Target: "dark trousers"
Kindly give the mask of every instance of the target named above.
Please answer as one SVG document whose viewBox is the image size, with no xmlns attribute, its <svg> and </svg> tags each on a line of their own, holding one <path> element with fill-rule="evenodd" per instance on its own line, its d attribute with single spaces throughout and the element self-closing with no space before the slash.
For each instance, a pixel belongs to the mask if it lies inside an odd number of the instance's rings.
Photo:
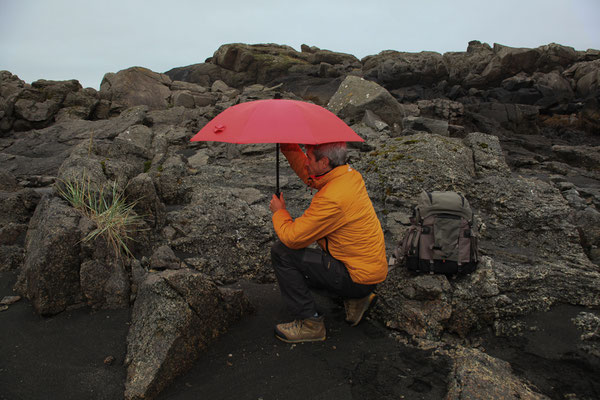
<svg viewBox="0 0 600 400">
<path fill-rule="evenodd" d="M 271 247 L 272 263 L 284 302 L 295 318 L 305 319 L 313 316 L 317 313 L 316 306 L 310 289 L 323 289 L 345 298 L 358 298 L 365 297 L 375 289 L 376 285 L 366 285 L 354 283 L 351 279 L 347 269 L 344 264 L 327 253 L 319 249 L 306 248 L 298 250 L 290 249 L 279 241 Z"/>
</svg>

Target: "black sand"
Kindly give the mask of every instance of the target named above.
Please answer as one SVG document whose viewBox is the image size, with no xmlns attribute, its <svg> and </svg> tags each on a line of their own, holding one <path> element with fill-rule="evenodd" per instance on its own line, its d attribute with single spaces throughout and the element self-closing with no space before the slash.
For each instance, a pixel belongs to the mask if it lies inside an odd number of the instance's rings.
<svg viewBox="0 0 600 400">
<path fill-rule="evenodd" d="M 327 316 L 328 338 L 325 342 L 294 345 L 283 343 L 272 336 L 272 325 L 287 319 L 276 286 L 242 283 L 243 288 L 257 309 L 255 314 L 247 316 L 210 347 L 187 374 L 177 379 L 159 395 L 159 400 L 224 399 L 439 399 L 445 396 L 450 365 L 447 358 L 433 356 L 431 352 L 408 347 L 391 338 L 388 331 L 369 319 L 354 328 L 345 324 L 343 308 L 333 299 L 317 296 L 320 307 Z M 122 399 L 126 372 L 123 362 L 125 357 L 129 310 L 92 312 L 88 307 L 72 310 L 51 318 L 38 317 L 27 300 L 21 300 L 0 313 L 0 400 L 75 399 Z M 516 373 L 534 384 L 537 390 L 554 399 L 572 398 L 583 399 L 600 399 L 600 364 L 598 359 L 583 353 L 575 347 L 579 333 L 568 321 L 582 308 L 563 306 L 552 312 L 532 315 L 522 322 L 538 327 L 521 337 L 501 339 L 482 331 L 482 346 L 490 355 L 510 361 Z M 2 272 L 0 276 L 0 297 L 13 294 L 11 289 L 15 279 L 14 272 Z M 116 358 L 112 365 L 104 364 L 108 356 Z"/>
</svg>

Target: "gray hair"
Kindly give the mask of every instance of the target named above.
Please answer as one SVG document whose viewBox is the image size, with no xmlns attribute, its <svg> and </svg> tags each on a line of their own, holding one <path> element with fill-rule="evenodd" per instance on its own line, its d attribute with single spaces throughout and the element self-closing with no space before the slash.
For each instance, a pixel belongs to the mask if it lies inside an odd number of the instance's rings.
<svg viewBox="0 0 600 400">
<path fill-rule="evenodd" d="M 329 161 L 329 166 L 332 168 L 345 164 L 347 159 L 347 151 L 346 142 L 333 142 L 331 143 L 327 143 L 316 145 L 306 145 L 307 152 L 311 148 L 317 162 L 324 157 L 327 157 Z"/>
</svg>

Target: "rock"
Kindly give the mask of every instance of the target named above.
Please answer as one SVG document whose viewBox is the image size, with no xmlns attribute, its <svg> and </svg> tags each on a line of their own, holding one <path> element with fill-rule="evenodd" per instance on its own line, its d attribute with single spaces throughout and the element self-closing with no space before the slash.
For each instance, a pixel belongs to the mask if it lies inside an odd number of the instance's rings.
<svg viewBox="0 0 600 400">
<path fill-rule="evenodd" d="M 176 155 L 177 156 L 172 156 L 165 160 L 165 162 L 159 166 L 157 171 L 151 175 L 157 192 L 161 201 L 167 204 L 181 204 L 185 202 L 185 198 L 187 191 L 183 178 L 187 175 L 187 162 L 183 157 Z"/>
<path fill-rule="evenodd" d="M 438 119 L 442 119 L 448 121 L 448 123 L 459 123 L 464 115 L 464 105 L 458 102 L 444 99 L 433 99 L 431 100 L 419 100 L 417 103 L 420 116 Z"/>
<path fill-rule="evenodd" d="M 69 156 L 74 146 L 81 143 L 86 142 L 81 150 L 81 158 L 85 157 L 86 144 L 89 152 L 89 141 L 106 140 L 111 140 L 131 126 L 142 123 L 146 116 L 146 110 L 138 108 L 126 111 L 120 117 L 112 119 L 99 121 L 87 121 L 77 120 L 61 122 L 40 130 L 20 133 L 13 143 L 1 150 L 0 157 L 5 168 L 18 178 L 23 177 L 29 177 L 33 175 L 49 175 L 56 176 L 61 165 Z"/>
<path fill-rule="evenodd" d="M 450 280 L 445 275 L 414 275 L 400 265 L 390 273 L 387 280 L 378 286 L 378 292 L 386 306 L 385 308 L 377 306 L 375 311 L 389 328 L 402 331 L 417 337 L 438 340 L 443 332 L 450 331 L 464 337 L 477 327 L 484 326 L 494 320 L 496 313 L 496 297 L 499 291 L 491 260 L 485 257 L 481 261 L 478 269 L 470 275 L 456 277 Z"/>
<path fill-rule="evenodd" d="M 15 192 L 23 188 L 18 184 L 18 183 L 14 175 L 7 171 L 3 170 L 0 173 L 0 191 L 5 192 Z"/>
<path fill-rule="evenodd" d="M 101 83 L 99 95 L 104 99 L 129 107 L 141 105 L 145 105 L 152 109 L 160 109 L 167 108 L 169 103 L 171 79 L 166 75 L 157 73 L 141 67 L 133 67 L 114 73 L 109 73 L 105 75 Z"/>
<path fill-rule="evenodd" d="M 337 91 L 329 101 L 327 108 L 342 119 L 358 122 L 363 118 L 366 110 L 377 111 L 377 115 L 390 126 L 397 124 L 401 124 L 404 117 L 404 111 L 402 107 L 393 97 L 388 91 L 375 83 L 353 76 L 348 76 L 342 83 Z"/>
<path fill-rule="evenodd" d="M 127 377 L 125 385 L 125 399 L 152 399 L 173 380 L 187 371 L 205 348 L 228 328 L 234 322 L 250 309 L 250 305 L 241 291 L 222 291 L 201 273 L 183 269 L 175 271 L 171 270 L 149 275 L 140 287 L 132 313 L 132 320 L 127 339 L 127 354 L 125 363 L 127 367 Z"/>
<path fill-rule="evenodd" d="M 30 188 L 26 188 L 13 192 L 0 191 L 0 222 L 2 225 L 2 231 L 5 232 L 5 237 L 8 242 L 5 244 L 10 244 L 15 242 L 14 238 L 19 235 L 20 229 L 19 225 L 27 223 L 31 217 L 39 202 L 41 196 L 34 190 Z M 15 225 L 10 226 L 11 223 Z M 9 239 L 11 237 L 14 239 Z"/>
<path fill-rule="evenodd" d="M 158 248 L 152 255 L 150 259 L 150 268 L 154 270 L 175 269 L 181 269 L 185 266 L 168 245 L 163 245 Z"/>
<path fill-rule="evenodd" d="M 457 84 L 466 88 L 477 87 L 484 87 L 487 83 L 481 75 L 493 57 L 494 53 L 491 47 L 486 43 L 482 43 L 478 41 L 470 41 L 466 52 L 449 52 L 444 54 L 443 58 L 447 66 L 448 72 L 448 80 L 450 84 Z"/>
<path fill-rule="evenodd" d="M 513 372 L 509 363 L 492 357 L 476 349 L 460 347 L 450 352 L 454 362 L 450 378 L 446 399 L 450 400 L 484 398 L 492 400 L 509 399 L 521 399 L 536 400 L 549 399 L 544 395 L 536 392 L 527 384 L 519 379 Z"/>
<path fill-rule="evenodd" d="M 403 119 L 402 124 L 403 128 L 402 135 L 410 135 L 422 132 L 437 134 L 441 136 L 449 136 L 448 126 L 448 122 L 444 120 L 439 120 L 421 117 L 414 117 L 410 116 Z"/>
<path fill-rule="evenodd" d="M 406 53 L 387 50 L 382 52 L 375 56 L 369 56 L 362 59 L 364 75 L 365 79 L 372 80 L 378 83 L 389 90 L 405 87 L 417 84 L 421 85 L 430 86 L 434 83 L 448 78 L 448 72 L 442 55 L 434 52 Z"/>
<path fill-rule="evenodd" d="M 18 269 L 22 266 L 24 257 L 24 252 L 22 246 L 14 245 L 0 245 L 0 271 L 9 271 Z"/>
<path fill-rule="evenodd" d="M 478 132 L 468 133 L 464 141 L 470 147 L 473 152 L 475 171 L 478 177 L 482 177 L 488 175 L 510 176 L 510 169 L 505 160 L 500 143 L 497 137 Z"/>
<path fill-rule="evenodd" d="M 538 47 L 537 50 L 540 51 L 540 55 L 536 63 L 536 69 L 542 72 L 550 72 L 554 70 L 558 70 L 560 71 L 576 62 L 578 59 L 578 53 L 571 47 L 553 43 L 547 45 Z"/>
<path fill-rule="evenodd" d="M 177 233 L 168 243 L 177 254 L 182 253 L 188 256 L 182 260 L 187 264 L 221 282 L 228 283 L 244 277 L 258 281 L 269 281 L 273 279 L 268 250 L 273 239 L 273 234 L 269 226 L 270 214 L 266 206 L 268 197 L 263 193 L 258 193 L 250 188 L 244 190 L 224 189 L 215 186 L 215 179 L 209 179 L 212 185 L 191 184 L 192 187 L 204 187 L 193 192 L 188 205 L 179 210 L 170 211 L 166 221 Z M 225 247 L 228 252 L 222 252 Z"/>
<path fill-rule="evenodd" d="M 134 209 L 138 215 L 142 216 L 149 224 L 153 228 L 159 229 L 164 225 L 166 216 L 166 208 L 158 196 L 157 192 L 151 177 L 148 173 L 142 173 L 131 179 L 126 187 L 125 192 L 127 199 L 136 199 Z"/>
<path fill-rule="evenodd" d="M 305 65 L 309 65 L 306 55 L 295 51 L 292 47 L 272 44 L 265 44 L 249 45 L 238 43 L 222 45 L 213 55 L 212 62 L 218 66 L 234 73 L 227 76 L 221 76 L 221 79 L 230 86 L 237 88 L 241 87 L 247 84 L 256 83 L 267 85 L 275 79 L 285 75 L 293 66 Z"/>
<path fill-rule="evenodd" d="M 127 308 L 129 304 L 130 287 L 129 278 L 122 261 L 116 257 L 112 257 L 104 260 L 96 259 L 89 260 L 82 263 L 79 271 L 82 292 L 86 299 L 87 304 L 92 308 L 103 309 L 114 309 Z"/>
<path fill-rule="evenodd" d="M 399 210 L 407 212 L 414 206 L 413 201 L 422 190 L 454 190 L 468 194 L 475 174 L 472 151 L 460 139 L 444 137 L 438 135 L 421 133 L 413 135 L 386 139 L 373 151 L 365 154 L 360 161 L 356 163 L 356 167 L 363 175 L 372 200 L 392 205 Z"/>
<path fill-rule="evenodd" d="M 230 82 L 232 81 L 226 77 L 232 77 L 236 75 L 212 63 L 207 62 L 188 66 L 175 68 L 164 73 L 174 81 L 183 81 L 199 85 L 206 88 L 210 87 L 215 80 L 226 80 Z M 174 90 L 181 90 L 178 85 Z"/>
<path fill-rule="evenodd" d="M 535 67 L 540 55 L 539 51 L 535 49 L 521 48 L 514 48 L 494 43 L 493 49 L 494 55 L 486 67 L 481 73 L 481 78 L 489 85 L 495 84 L 508 77 L 515 75 L 520 72 L 532 73 L 535 69 Z"/>
<path fill-rule="evenodd" d="M 370 110 L 366 110 L 362 121 L 365 125 L 375 130 L 380 132 L 384 130 L 389 129 L 389 125 L 379 118 L 375 113 Z"/>
<path fill-rule="evenodd" d="M 25 248 L 25 260 L 15 288 L 20 294 L 30 300 L 37 312 L 42 315 L 53 315 L 65 310 L 68 306 L 82 302 L 79 273 L 80 261 L 80 253 L 79 246 L 80 234 L 78 228 L 80 216 L 75 210 L 56 197 L 45 196 L 40 202 L 31 220 L 27 234 Z"/>
<path fill-rule="evenodd" d="M 567 163 L 573 166 L 587 168 L 593 170 L 600 170 L 600 146 L 564 146 L 556 145 L 551 147 L 553 152 L 559 159 L 559 160 Z"/>
<path fill-rule="evenodd" d="M 21 296 L 4 296 L 0 301 L 0 305 L 10 305 L 15 303 L 21 300 Z"/>
<path fill-rule="evenodd" d="M 537 120 L 539 111 L 537 107 L 520 104 L 504 104 L 491 102 L 487 103 L 484 102 L 466 106 L 469 111 L 477 113 L 498 122 L 504 128 L 511 131 L 530 135 L 539 133 L 539 129 L 537 125 Z M 488 133 L 495 133 L 493 132 L 485 132 Z"/>
<path fill-rule="evenodd" d="M 575 224 L 579 232 L 582 246 L 591 261 L 598 265 L 600 262 L 600 253 L 596 250 L 600 248 L 600 213 L 596 209 L 585 204 L 583 205 L 581 210 L 575 213 Z"/>
</svg>

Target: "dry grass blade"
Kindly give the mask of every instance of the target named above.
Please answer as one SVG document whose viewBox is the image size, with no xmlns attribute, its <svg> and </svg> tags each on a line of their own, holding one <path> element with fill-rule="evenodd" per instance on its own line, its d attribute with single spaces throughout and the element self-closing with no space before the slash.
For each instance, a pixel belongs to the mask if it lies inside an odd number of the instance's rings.
<svg viewBox="0 0 600 400">
<path fill-rule="evenodd" d="M 136 202 L 127 202 L 122 192 L 118 188 L 115 182 L 108 192 L 104 186 L 97 191 L 92 190 L 89 179 L 84 178 L 79 180 L 73 179 L 62 181 L 57 190 L 60 196 L 66 200 L 77 210 L 95 222 L 96 228 L 85 237 L 84 241 L 94 240 L 98 237 L 103 237 L 119 258 L 123 255 L 133 256 L 126 243 L 133 240 L 133 234 L 140 231 L 143 225 L 143 219 L 133 211 Z"/>
</svg>

